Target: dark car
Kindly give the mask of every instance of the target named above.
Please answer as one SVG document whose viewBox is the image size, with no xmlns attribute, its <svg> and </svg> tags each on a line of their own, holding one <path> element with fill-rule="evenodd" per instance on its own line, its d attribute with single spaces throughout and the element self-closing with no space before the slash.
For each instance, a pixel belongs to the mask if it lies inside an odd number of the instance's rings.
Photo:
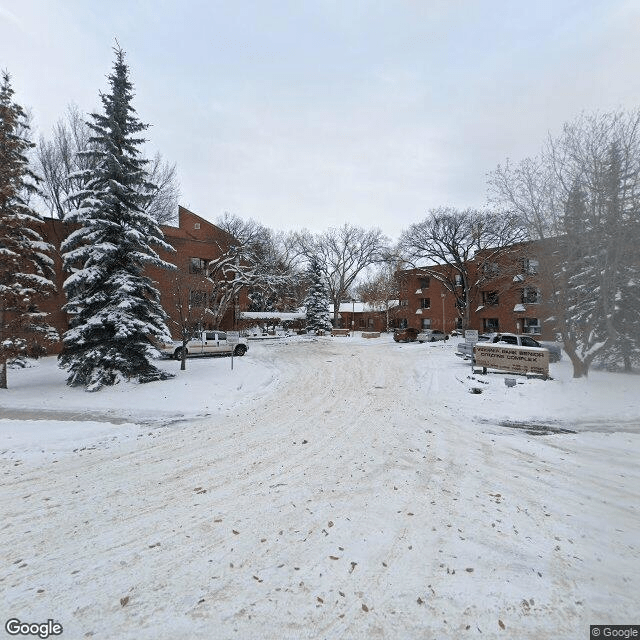
<svg viewBox="0 0 640 640">
<path fill-rule="evenodd" d="M 416 329 L 409 327 L 401 329 L 396 329 L 393 336 L 394 341 L 399 342 L 411 342 L 416 341 L 419 331 Z"/>
</svg>

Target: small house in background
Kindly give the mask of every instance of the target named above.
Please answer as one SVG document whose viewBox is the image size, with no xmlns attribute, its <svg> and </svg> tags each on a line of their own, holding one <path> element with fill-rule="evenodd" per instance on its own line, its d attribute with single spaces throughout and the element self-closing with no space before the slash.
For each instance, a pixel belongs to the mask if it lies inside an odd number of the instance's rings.
<svg viewBox="0 0 640 640">
<path fill-rule="evenodd" d="M 389 308 L 387 309 L 382 305 L 371 305 L 367 303 L 354 301 L 342 302 L 339 307 L 338 312 L 338 325 L 336 328 L 358 331 L 377 332 L 383 332 L 398 326 L 396 317 L 398 306 L 398 301 L 394 300 L 389 302 Z M 334 305 L 329 305 L 329 311 L 332 319 L 334 316 Z"/>
</svg>

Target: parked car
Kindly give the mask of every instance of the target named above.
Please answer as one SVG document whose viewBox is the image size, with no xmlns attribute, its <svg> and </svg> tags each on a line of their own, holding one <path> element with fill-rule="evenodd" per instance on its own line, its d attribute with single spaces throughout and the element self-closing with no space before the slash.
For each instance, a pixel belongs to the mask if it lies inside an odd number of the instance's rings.
<svg viewBox="0 0 640 640">
<path fill-rule="evenodd" d="M 204 331 L 196 333 L 187 343 L 185 349 L 185 356 L 226 355 L 230 355 L 243 356 L 249 348 L 246 339 L 240 338 L 236 341 L 229 341 L 226 333 L 218 330 L 212 331 Z M 182 358 L 183 345 L 181 340 L 175 340 L 170 343 L 165 343 L 159 346 L 159 351 L 165 356 L 179 360 Z"/>
<path fill-rule="evenodd" d="M 410 327 L 400 329 L 395 329 L 393 337 L 394 341 L 399 342 L 411 342 L 416 341 L 418 334 L 418 330 Z"/>
<path fill-rule="evenodd" d="M 426 329 L 421 332 L 417 335 L 417 339 L 420 343 L 425 342 L 446 341 L 450 337 L 441 331 L 437 330 Z"/>
<path fill-rule="evenodd" d="M 545 348 L 549 351 L 549 362 L 559 362 L 562 357 L 562 350 L 560 344 L 553 342 L 540 342 L 528 335 L 522 335 L 510 333 L 491 333 L 478 336 L 478 343 L 502 343 L 515 346 Z M 473 344 L 465 342 L 457 344 L 456 355 L 465 359 L 471 359 L 473 356 Z"/>
</svg>

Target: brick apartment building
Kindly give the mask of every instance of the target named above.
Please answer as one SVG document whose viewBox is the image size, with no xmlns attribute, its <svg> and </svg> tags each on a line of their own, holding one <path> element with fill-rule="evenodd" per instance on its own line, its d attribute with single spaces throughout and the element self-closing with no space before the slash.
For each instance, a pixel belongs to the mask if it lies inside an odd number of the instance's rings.
<svg viewBox="0 0 640 640">
<path fill-rule="evenodd" d="M 476 255 L 469 265 L 470 295 L 472 300 L 469 327 L 481 332 L 496 331 L 527 333 L 546 339 L 554 339 L 552 328 L 543 322 L 550 315 L 549 308 L 542 302 L 547 298 L 539 267 L 543 248 L 538 242 L 513 246 L 494 261 L 490 252 Z M 175 249 L 175 253 L 160 252 L 163 259 L 177 266 L 176 272 L 149 267 L 147 274 L 156 282 L 161 295 L 161 305 L 173 320 L 179 319 L 176 304 L 176 278 L 180 277 L 180 286 L 189 298 L 189 304 L 194 308 L 214 305 L 206 290 L 207 263 L 219 257 L 239 241 L 218 227 L 183 207 L 179 207 L 177 226 L 162 225 L 165 240 Z M 462 320 L 453 294 L 436 278 L 419 269 L 398 272 L 399 285 L 398 300 L 394 302 L 388 316 L 389 328 L 412 327 L 416 329 L 437 329 L 448 333 L 462 327 Z M 58 219 L 49 218 L 43 221 L 43 238 L 55 247 L 54 254 L 57 294 L 41 303 L 41 309 L 49 314 L 49 321 L 62 334 L 68 327 L 68 316 L 62 309 L 65 299 L 62 285 L 67 275 L 62 270 L 60 245 L 72 228 Z M 339 310 L 339 326 L 360 331 L 384 331 L 387 327 L 387 312 L 361 302 L 343 302 Z M 220 323 L 220 328 L 229 329 L 244 327 L 246 320 L 239 323 L 240 313 L 248 308 L 247 291 L 243 289 L 226 311 Z M 213 328 L 212 321 L 203 314 L 198 319 L 203 328 Z M 177 337 L 177 325 L 169 321 L 170 330 Z M 446 274 L 446 266 L 432 267 Z"/>
<path fill-rule="evenodd" d="M 183 207 L 179 207 L 178 216 L 178 226 L 162 225 L 162 229 L 166 242 L 175 248 L 175 254 L 159 250 L 160 258 L 177 266 L 178 272 L 149 267 L 146 274 L 154 280 L 161 295 L 161 304 L 172 319 L 178 320 L 178 311 L 175 304 L 176 288 L 176 277 L 180 277 L 180 285 L 192 306 L 201 307 L 211 303 L 203 285 L 208 261 L 216 259 L 231 247 L 239 243 L 235 238 L 218 227 Z M 63 273 L 60 251 L 61 242 L 68 236 L 73 227 L 58 219 L 48 218 L 43 222 L 42 233 L 44 240 L 52 244 L 55 248 L 54 254 L 57 294 L 43 301 L 40 305 L 41 309 L 50 314 L 48 320 L 61 334 L 68 329 L 68 315 L 61 309 L 66 301 L 62 285 L 68 274 Z M 247 302 L 246 291 L 241 291 L 236 301 L 230 305 L 220 324 L 221 328 L 232 329 L 236 324 L 236 316 L 240 308 L 246 308 Z M 213 328 L 205 315 L 201 315 L 202 321 L 202 328 Z M 167 322 L 170 329 L 177 337 L 177 329 L 173 322 Z M 59 342 L 53 350 L 60 350 L 62 346 Z"/>
<path fill-rule="evenodd" d="M 471 300 L 469 328 L 483 332 L 500 331 L 504 332 L 527 333 L 542 339 L 554 340 L 553 328 L 543 320 L 551 315 L 545 281 L 540 271 L 541 257 L 545 248 L 539 241 L 515 245 L 494 259 L 490 252 L 479 253 L 469 264 L 470 296 Z M 428 328 L 441 330 L 447 333 L 462 327 L 462 320 L 455 303 L 455 296 L 437 279 L 418 269 L 412 269 L 399 272 L 400 285 L 399 308 L 396 313 L 399 326 L 409 326 L 420 330 Z M 446 266 L 430 267 L 446 274 Z"/>
</svg>

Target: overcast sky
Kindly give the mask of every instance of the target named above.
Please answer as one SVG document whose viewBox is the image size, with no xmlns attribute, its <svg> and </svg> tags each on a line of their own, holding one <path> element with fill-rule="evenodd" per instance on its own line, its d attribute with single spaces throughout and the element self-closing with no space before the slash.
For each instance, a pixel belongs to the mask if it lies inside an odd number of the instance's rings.
<svg viewBox="0 0 640 640">
<path fill-rule="evenodd" d="M 318 231 L 347 222 L 380 228 L 392 238 L 435 206 L 479 207 L 487 203 L 486 174 L 507 157 L 517 160 L 537 152 L 548 132 L 555 132 L 583 110 L 635 109 L 640 103 L 640 0 L 467 0 L 285 0 L 229 1 L 111 0 L 107 3 L 84 0 L 0 0 L 0 66 L 11 73 L 17 101 L 32 112 L 38 132 L 47 135 L 72 101 L 86 112 L 97 109 L 112 66 L 114 38 L 125 49 L 136 94 L 134 104 L 141 120 L 152 125 L 148 132 L 151 148 L 178 165 L 183 205 L 213 222 L 225 210 L 276 229 L 307 228 Z"/>
</svg>

